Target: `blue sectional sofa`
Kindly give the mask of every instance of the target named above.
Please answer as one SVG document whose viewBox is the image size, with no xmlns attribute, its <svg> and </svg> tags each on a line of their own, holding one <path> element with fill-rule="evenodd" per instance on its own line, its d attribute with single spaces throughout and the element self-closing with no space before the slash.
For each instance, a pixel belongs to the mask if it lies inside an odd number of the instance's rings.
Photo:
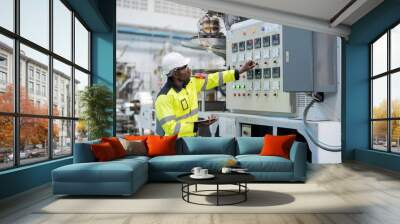
<svg viewBox="0 0 400 224">
<path fill-rule="evenodd" d="M 272 156 L 262 156 L 258 155 L 263 144 L 263 137 L 241 137 L 235 138 L 217 137 L 193 137 L 179 139 L 176 143 L 177 155 L 152 157 L 140 156 L 128 156 L 121 159 L 105 162 L 96 162 L 89 145 L 99 142 L 95 141 L 75 144 L 74 163 L 52 170 L 53 194 L 84 195 L 132 195 L 146 182 L 175 181 L 178 175 L 189 172 L 194 167 L 199 166 L 208 169 L 212 172 L 217 172 L 231 159 L 236 160 L 241 167 L 246 169 L 256 177 L 256 181 L 267 182 L 283 181 L 288 182 L 304 182 L 306 178 L 306 144 L 296 141 L 292 146 L 289 159 Z"/>
</svg>

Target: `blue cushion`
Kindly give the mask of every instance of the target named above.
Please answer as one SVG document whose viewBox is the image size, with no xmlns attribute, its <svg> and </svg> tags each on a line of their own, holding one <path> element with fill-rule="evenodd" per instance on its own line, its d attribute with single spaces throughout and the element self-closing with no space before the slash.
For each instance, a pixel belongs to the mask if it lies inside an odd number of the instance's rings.
<svg viewBox="0 0 400 224">
<path fill-rule="evenodd" d="M 66 182 L 130 182 L 132 178 L 133 172 L 142 172 L 144 171 L 143 167 L 148 165 L 144 162 L 139 160 L 133 160 L 127 161 L 122 160 L 120 161 L 97 162 L 85 163 L 79 163 L 67 165 L 53 170 L 53 181 Z"/>
<path fill-rule="evenodd" d="M 235 140 L 237 141 L 236 155 L 253 154 L 258 154 L 260 153 L 264 143 L 264 138 L 262 137 L 239 137 Z"/>
<path fill-rule="evenodd" d="M 94 144 L 99 144 L 100 142 L 100 140 L 93 140 L 95 141 L 90 141 L 79 143 L 77 143 L 74 145 L 73 162 L 76 163 L 95 162 L 96 160 L 91 150 L 91 145 Z"/>
<path fill-rule="evenodd" d="M 133 160 L 137 160 L 141 161 L 146 162 L 150 159 L 150 157 L 144 156 L 131 155 L 115 160 L 112 161 L 125 161 L 129 162 Z"/>
<path fill-rule="evenodd" d="M 208 154 L 219 154 L 234 155 L 235 151 L 235 139 L 230 137 L 184 137 L 181 141 L 177 149 L 177 154 L 193 155 Z"/>
<path fill-rule="evenodd" d="M 178 172 L 190 172 L 193 167 L 201 167 L 206 168 L 214 172 L 219 171 L 225 164 L 226 166 L 227 161 L 231 159 L 236 159 L 230 155 L 217 155 L 213 154 L 211 155 L 183 155 L 165 156 L 161 156 L 155 157 L 149 160 L 149 170 L 153 172 L 156 171 L 160 171 L 167 172 L 171 171 Z"/>
<path fill-rule="evenodd" d="M 119 159 L 111 161 L 108 162 L 113 163 L 124 164 L 130 167 L 134 170 L 138 168 L 140 163 L 142 164 L 146 164 L 146 167 L 149 159 L 149 157 L 143 156 L 128 156 L 130 157 L 126 157 Z"/>
<path fill-rule="evenodd" d="M 102 162 L 95 162 L 91 163 L 80 163 L 67 165 L 53 170 L 53 181 L 80 182 L 104 182 L 111 181 L 115 182 L 117 181 L 122 182 L 126 182 L 131 180 L 131 176 L 133 169 L 131 166 L 124 164 L 120 163 Z"/>
<path fill-rule="evenodd" d="M 124 159 L 106 162 L 78 163 L 60 167 L 52 171 L 52 177 L 53 193 L 56 194 L 83 195 L 130 195 L 134 193 L 144 184 L 148 181 L 148 164 L 142 158 L 134 159 Z"/>
<path fill-rule="evenodd" d="M 242 168 L 246 168 L 251 172 L 292 172 L 293 170 L 293 165 L 292 161 L 289 160 L 282 157 L 272 156 L 249 155 L 240 155 L 236 156 L 237 161 L 238 159 L 239 164 Z"/>
</svg>

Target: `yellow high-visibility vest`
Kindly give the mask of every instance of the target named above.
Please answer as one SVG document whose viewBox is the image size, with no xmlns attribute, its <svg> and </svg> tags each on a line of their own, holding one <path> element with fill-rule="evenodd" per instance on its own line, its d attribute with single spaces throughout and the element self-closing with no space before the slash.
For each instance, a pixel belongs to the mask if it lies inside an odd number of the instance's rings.
<svg viewBox="0 0 400 224">
<path fill-rule="evenodd" d="M 173 85 L 172 81 L 169 79 L 161 90 L 155 102 L 155 110 L 157 122 L 162 128 L 166 136 L 178 135 L 178 137 L 195 136 L 194 127 L 194 122 L 198 120 L 198 94 L 199 92 L 211 89 L 229 82 L 237 80 L 239 78 L 239 74 L 238 70 L 229 70 L 221 72 L 213 73 L 208 75 L 203 78 L 197 77 L 192 77 L 189 83 L 183 88 L 179 89 Z"/>
</svg>

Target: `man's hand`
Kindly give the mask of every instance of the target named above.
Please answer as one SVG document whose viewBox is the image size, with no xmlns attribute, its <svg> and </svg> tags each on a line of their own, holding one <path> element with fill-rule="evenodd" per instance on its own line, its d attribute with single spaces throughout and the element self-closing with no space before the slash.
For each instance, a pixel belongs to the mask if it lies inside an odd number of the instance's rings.
<svg viewBox="0 0 400 224">
<path fill-rule="evenodd" d="M 256 66 L 256 63 L 254 61 L 251 60 L 247 61 L 241 68 L 240 67 L 239 74 L 241 74 L 248 71 L 252 69 Z"/>
</svg>

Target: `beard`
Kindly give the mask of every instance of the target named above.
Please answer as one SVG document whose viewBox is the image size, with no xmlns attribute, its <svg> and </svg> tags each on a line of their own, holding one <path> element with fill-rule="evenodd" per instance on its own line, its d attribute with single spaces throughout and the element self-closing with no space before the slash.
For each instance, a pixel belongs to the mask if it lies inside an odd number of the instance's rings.
<svg viewBox="0 0 400 224">
<path fill-rule="evenodd" d="M 184 86 L 187 86 L 185 85 L 189 84 L 190 80 L 191 80 L 189 76 L 187 79 L 182 80 Z"/>
</svg>

